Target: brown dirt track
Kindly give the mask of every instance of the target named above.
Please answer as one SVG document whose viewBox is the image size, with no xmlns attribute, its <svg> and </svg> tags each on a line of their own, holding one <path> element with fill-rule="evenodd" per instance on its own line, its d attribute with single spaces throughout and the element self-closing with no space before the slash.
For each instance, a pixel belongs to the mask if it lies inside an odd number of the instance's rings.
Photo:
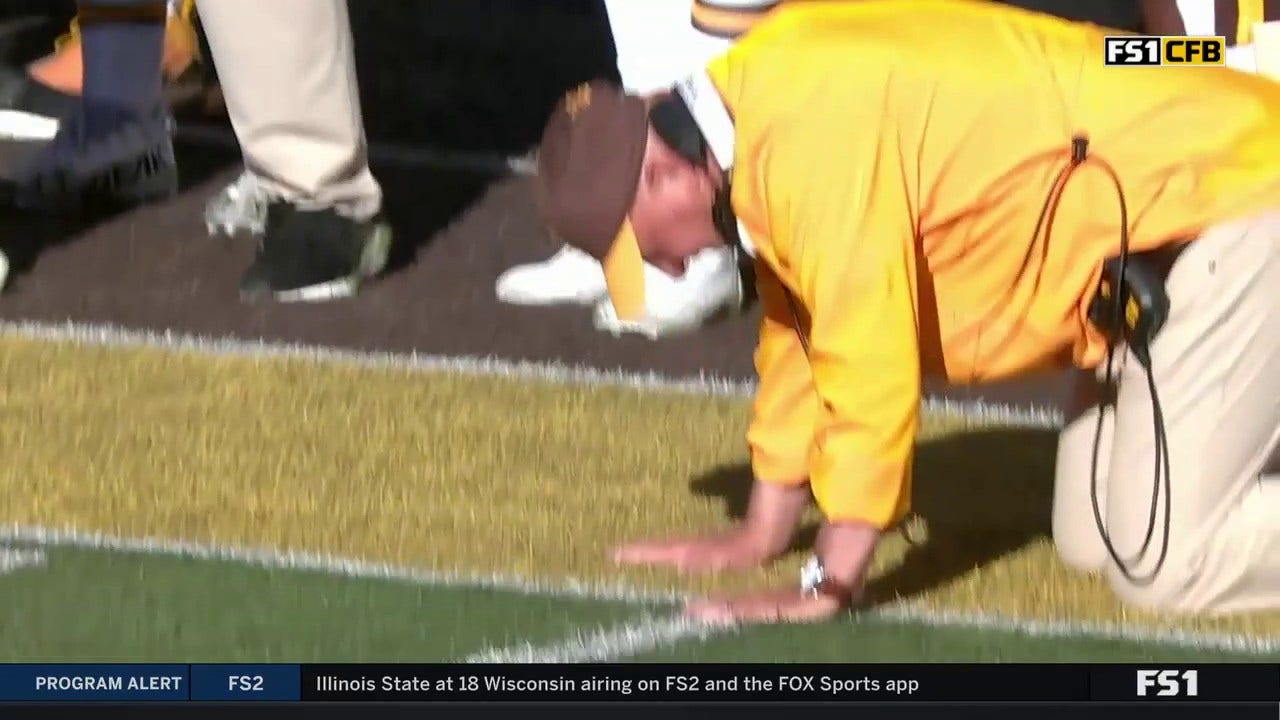
<svg viewBox="0 0 1280 720">
<path fill-rule="evenodd" d="M 547 109 L 566 87 L 588 77 L 613 74 L 613 49 L 601 4 L 587 0 L 550 0 L 536 4 L 513 0 L 434 0 L 416 3 L 355 3 L 352 8 L 365 114 L 379 162 L 374 167 L 386 189 L 388 212 L 397 229 L 397 268 L 354 300 L 315 307 L 245 306 L 236 298 L 236 282 L 251 256 L 252 240 L 207 239 L 200 218 L 203 202 L 234 174 L 238 163 L 232 137 L 225 125 L 184 117 L 179 152 L 185 192 L 172 202 L 136 211 L 86 230 L 15 218 L 0 218 L 0 243 L 15 261 L 18 276 L 0 301 L 0 318 L 7 320 L 75 321 L 376 350 L 505 357 L 685 376 L 751 377 L 755 314 L 717 324 L 694 336 L 655 342 L 637 338 L 615 339 L 593 331 L 587 309 L 517 309 L 496 303 L 492 290 L 497 274 L 513 264 L 545 257 L 555 248 L 535 220 L 525 180 L 424 164 L 415 152 L 424 145 L 489 156 L 521 153 L 535 141 Z M 985 388 L 935 389 L 955 398 L 981 398 L 1015 404 L 1054 403 L 1062 389 L 1052 378 Z M 13 161 L 14 148 L 0 149 L 0 172 Z M 30 257 L 44 242 L 55 242 L 35 259 Z"/>
<path fill-rule="evenodd" d="M 352 300 L 316 306 L 245 305 L 236 298 L 236 282 L 252 256 L 252 239 L 206 238 L 201 216 L 203 202 L 236 174 L 235 155 L 208 144 L 180 144 L 183 171 L 189 181 L 184 192 L 172 202 L 140 209 L 79 232 L 57 223 L 8 218 L 0 227 L 5 247 L 22 270 L 0 302 L 0 319 L 53 322 L 76 321 L 155 330 L 293 342 L 358 349 L 550 361 L 685 377 L 705 374 L 738 379 L 751 378 L 755 313 L 719 322 L 696 335 L 653 342 L 638 338 L 615 339 L 592 330 L 588 311 L 580 308 L 515 308 L 497 303 L 492 290 L 495 277 L 511 264 L 545 257 L 555 247 L 536 222 L 525 178 L 498 178 L 480 172 L 403 165 L 378 167 L 399 244 L 394 270 Z M 1018 404 L 1054 401 L 1058 384 L 1043 379 L 995 387 L 944 390 L 947 397 L 989 399 Z M 55 241 L 33 260 L 26 256 L 43 240 Z"/>
</svg>

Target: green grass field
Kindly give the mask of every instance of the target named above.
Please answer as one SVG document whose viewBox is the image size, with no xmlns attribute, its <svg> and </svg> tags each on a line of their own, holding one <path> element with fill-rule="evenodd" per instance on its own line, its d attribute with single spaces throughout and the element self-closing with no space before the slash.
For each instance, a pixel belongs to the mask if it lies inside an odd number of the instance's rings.
<svg viewBox="0 0 1280 720">
<path fill-rule="evenodd" d="M 0 660 L 15 662 L 416 662 L 543 659 L 574 653 L 606 652 L 630 631 L 640 635 L 668 625 L 676 607 L 673 603 L 612 600 L 436 583 L 421 579 L 357 577 L 336 567 L 328 571 L 264 567 L 243 562 L 174 555 L 11 544 L 6 553 L 40 560 L 14 568 L 0 577 Z M 902 621 L 865 613 L 822 625 L 704 630 L 705 636 L 674 639 L 670 646 L 645 650 L 626 659 L 635 662 L 849 662 L 1086 661 L 1104 658 L 1117 661 L 1266 660 L 1280 655 L 1205 649 L 1156 641 L 1142 642 L 1077 635 L 1060 637 Z"/>
<path fill-rule="evenodd" d="M 891 533 L 878 554 L 870 589 L 877 608 L 815 627 L 714 629 L 680 620 L 674 598 L 793 582 L 807 550 L 802 543 L 773 567 L 707 576 L 620 567 L 608 559 L 608 549 L 625 540 L 724 525 L 740 515 L 750 480 L 741 439 L 750 405 L 745 398 L 269 357 L 250 357 L 0 337 L 0 458 L 0 661 L 280 662 L 439 661 L 1093 661 L 1278 659 L 1280 612 L 1175 619 L 1124 608 L 1098 579 L 1072 574 L 1058 562 L 1046 532 L 1054 441 L 1053 430 L 980 426 L 945 412 L 927 413 L 916 461 L 915 508 L 924 531 L 911 543 Z"/>
</svg>

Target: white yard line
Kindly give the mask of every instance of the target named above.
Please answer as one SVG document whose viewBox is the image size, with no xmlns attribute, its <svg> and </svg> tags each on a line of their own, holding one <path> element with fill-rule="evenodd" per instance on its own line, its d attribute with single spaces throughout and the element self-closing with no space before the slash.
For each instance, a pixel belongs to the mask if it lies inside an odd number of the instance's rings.
<svg viewBox="0 0 1280 720">
<path fill-rule="evenodd" d="M 684 597 L 676 593 L 643 593 L 623 586 L 580 581 L 570 578 L 549 582 L 532 581 L 517 577 L 492 574 L 422 570 L 381 563 L 302 552 L 244 548 L 153 538 L 125 538 L 102 533 L 12 525 L 0 525 L 0 542 L 27 543 L 45 547 L 68 547 L 233 562 L 255 567 L 307 571 L 352 578 L 392 580 L 423 586 L 490 589 L 561 598 L 624 602 L 638 604 L 679 603 Z"/>
<path fill-rule="evenodd" d="M 0 546 L 0 576 L 11 574 L 26 568 L 43 566 L 46 562 L 45 553 L 41 550 L 17 550 Z"/>
<path fill-rule="evenodd" d="M 510 576 L 430 571 L 308 553 L 251 549 L 150 538 L 126 538 L 68 530 L 10 525 L 0 527 L 0 542 L 37 544 L 46 547 L 68 547 L 229 561 L 258 567 L 312 571 L 344 577 L 394 580 L 417 585 L 462 588 L 485 588 L 529 595 L 649 604 L 681 602 L 689 596 L 683 594 L 643 591 L 616 585 L 605 585 L 568 578 L 551 581 L 539 581 Z M 1268 654 L 1280 652 L 1280 637 L 1149 628 L 1111 623 L 1029 620 L 991 614 L 938 611 L 907 602 L 883 606 L 865 613 L 868 618 L 912 623 L 929 627 L 999 631 L 1033 637 L 1105 639 L 1241 653 Z M 581 638 L 570 638 L 545 648 L 518 647 L 490 650 L 491 655 L 529 653 L 560 656 L 566 655 L 593 656 L 600 653 L 602 644 L 632 635 L 637 648 L 669 636 L 674 640 L 714 633 L 720 629 L 660 619 L 646 624 L 609 629 Z"/>
<path fill-rule="evenodd" d="M 907 602 L 884 606 L 875 610 L 875 615 L 880 619 L 938 627 L 947 627 L 1015 633 L 1026 637 L 1047 638 L 1094 638 L 1229 652 L 1256 654 L 1268 654 L 1280 652 L 1280 636 L 1269 636 L 1221 633 L 1209 633 L 1171 628 L 1157 629 L 1111 622 L 1084 622 L 1043 620 L 1012 618 L 998 614 L 951 612 Z"/>
<path fill-rule="evenodd" d="M 71 342 L 107 347 L 150 348 L 215 356 L 283 358 L 409 371 L 447 372 L 475 376 L 489 376 L 583 386 L 613 386 L 653 392 L 667 392 L 691 395 L 748 398 L 754 393 L 756 383 L 710 375 L 676 378 L 659 374 L 608 370 L 564 363 L 520 361 L 493 357 L 474 357 L 427 354 L 358 351 L 324 346 L 224 337 L 211 337 L 170 331 L 160 332 L 125 328 L 108 324 L 68 322 L 64 323 L 0 321 L 0 334 L 50 341 Z M 980 424 L 1052 429 L 1062 426 L 1062 415 L 1055 407 L 1023 407 L 979 401 L 959 401 L 943 398 L 926 398 L 922 405 L 924 412 L 952 415 Z"/>
<path fill-rule="evenodd" d="M 499 648 L 489 648 L 464 658 L 465 663 L 581 663 L 604 662 L 633 657 L 689 640 L 705 640 L 732 630 L 730 626 L 709 624 L 674 615 L 660 618 L 647 617 L 631 622 L 587 632 L 578 631 L 559 641 L 546 645 L 521 643 Z"/>
</svg>

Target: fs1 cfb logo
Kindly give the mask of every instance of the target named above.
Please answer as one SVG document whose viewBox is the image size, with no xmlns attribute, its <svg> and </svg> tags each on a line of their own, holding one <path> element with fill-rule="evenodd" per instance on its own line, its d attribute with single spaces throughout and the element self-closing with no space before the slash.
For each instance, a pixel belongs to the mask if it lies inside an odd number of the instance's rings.
<svg viewBox="0 0 1280 720">
<path fill-rule="evenodd" d="M 1104 38 L 1105 66 L 1225 66 L 1226 37 L 1138 36 L 1109 36 Z"/>
<path fill-rule="evenodd" d="M 1138 670 L 1136 692 L 1139 697 L 1155 696 L 1160 697 L 1196 697 L 1198 693 L 1198 670 L 1181 671 L 1172 669 L 1162 670 Z"/>
</svg>

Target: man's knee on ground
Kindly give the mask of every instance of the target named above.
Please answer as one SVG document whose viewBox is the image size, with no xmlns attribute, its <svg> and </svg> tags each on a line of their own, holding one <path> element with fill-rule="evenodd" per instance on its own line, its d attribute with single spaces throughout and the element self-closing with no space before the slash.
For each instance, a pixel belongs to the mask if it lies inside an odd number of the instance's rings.
<svg viewBox="0 0 1280 720">
<path fill-rule="evenodd" d="M 1092 485 L 1088 463 L 1082 460 L 1090 455 L 1068 446 L 1079 440 L 1079 428 L 1073 428 L 1074 432 L 1064 434 L 1061 440 L 1055 471 L 1055 485 L 1051 524 L 1052 537 L 1058 557 L 1069 567 L 1078 571 L 1091 573 L 1101 571 L 1105 566 L 1108 556 L 1093 510 Z"/>
<path fill-rule="evenodd" d="M 1095 530 L 1091 533 L 1082 527 L 1060 528 L 1055 517 L 1053 532 L 1053 539 L 1056 553 L 1061 562 L 1073 570 L 1086 573 L 1095 573 L 1104 569 L 1107 559 L 1107 552 Z"/>
<path fill-rule="evenodd" d="M 1188 591 L 1197 581 L 1199 573 L 1189 568 L 1169 567 L 1167 563 L 1157 575 L 1148 582 L 1147 573 L 1135 573 L 1136 581 L 1127 577 L 1112 563 L 1108 563 L 1106 574 L 1109 586 L 1124 605 L 1138 609 L 1167 612 L 1188 613 L 1206 612 L 1213 609 L 1196 602 Z"/>
<path fill-rule="evenodd" d="M 1057 553 L 1063 563 L 1075 570 L 1092 573 L 1104 569 L 1108 557 L 1094 513 L 1093 499 L 1105 496 L 1107 471 L 1109 463 L 1113 414 L 1106 413 L 1100 430 L 1099 425 L 1100 409 L 1111 395 L 1110 390 L 1097 380 L 1093 370 L 1075 370 L 1071 378 L 1072 392 L 1067 409 L 1067 421 L 1060 435 L 1055 463 L 1054 494 L 1052 514 L 1052 535 Z"/>
<path fill-rule="evenodd" d="M 1073 570 L 1090 573 L 1101 571 L 1107 563 L 1108 555 L 1095 519 L 1089 494 L 1090 486 L 1087 479 L 1063 485 L 1056 491 L 1051 523 L 1052 537 L 1057 555 L 1062 562 Z M 1059 483 L 1065 483 L 1060 473 L 1070 471 L 1069 464 L 1059 458 Z M 1071 492 L 1064 492 L 1068 486 Z"/>
</svg>

